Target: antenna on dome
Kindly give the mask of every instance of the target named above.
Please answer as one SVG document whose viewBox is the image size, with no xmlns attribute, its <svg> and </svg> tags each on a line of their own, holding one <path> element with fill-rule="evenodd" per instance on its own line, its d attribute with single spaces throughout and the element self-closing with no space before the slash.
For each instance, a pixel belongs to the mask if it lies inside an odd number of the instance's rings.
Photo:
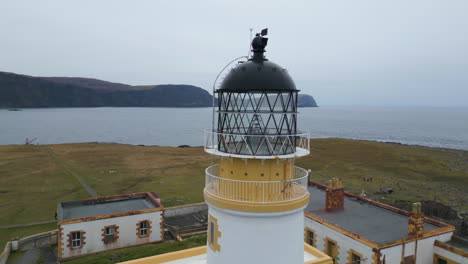
<svg viewBox="0 0 468 264">
<path fill-rule="evenodd" d="M 250 32 L 249 47 L 248 49 L 247 60 L 250 59 L 251 51 L 252 35 L 253 28 L 249 28 Z"/>
</svg>

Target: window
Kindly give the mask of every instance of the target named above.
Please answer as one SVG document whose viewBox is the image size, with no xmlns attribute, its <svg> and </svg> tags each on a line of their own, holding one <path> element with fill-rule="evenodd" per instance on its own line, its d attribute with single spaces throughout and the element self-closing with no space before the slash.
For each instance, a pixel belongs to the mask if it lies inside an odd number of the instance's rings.
<svg viewBox="0 0 468 264">
<path fill-rule="evenodd" d="M 72 235 L 72 248 L 77 248 L 81 247 L 81 233 L 79 232 L 73 232 Z"/>
<path fill-rule="evenodd" d="M 213 221 L 209 221 L 209 244 L 213 244 L 214 240 L 215 230 L 215 223 Z"/>
<path fill-rule="evenodd" d="M 351 263 L 354 264 L 361 264 L 361 258 L 360 256 L 353 253 L 352 252 L 351 259 Z"/>
<path fill-rule="evenodd" d="M 146 221 L 144 221 L 140 223 L 140 236 L 147 236 L 148 226 L 148 222 Z"/>
<path fill-rule="evenodd" d="M 151 233 L 151 221 L 147 220 L 145 220 L 137 223 L 137 236 L 140 238 L 149 237 Z"/>
<path fill-rule="evenodd" d="M 404 258 L 404 264 L 413 264 L 415 263 L 414 256 L 415 255 L 410 255 L 412 256 L 408 256 Z"/>
<path fill-rule="evenodd" d="M 83 231 L 71 231 L 73 232 L 68 233 L 68 240 L 67 247 L 69 247 L 71 249 L 77 249 L 82 248 L 85 243 L 84 238 L 85 240 L 85 235 L 84 237 L 85 232 Z"/>
<path fill-rule="evenodd" d="M 220 251 L 220 246 L 218 242 L 218 239 L 221 235 L 221 233 L 218 228 L 218 222 L 216 218 L 211 215 L 209 215 L 208 226 L 208 244 L 210 248 L 214 251 Z"/>
<path fill-rule="evenodd" d="M 348 252 L 348 258 L 347 263 L 352 264 L 361 264 L 361 260 L 363 260 L 363 255 L 351 249 Z"/>
<path fill-rule="evenodd" d="M 439 258 L 438 257 L 437 264 L 447 264 L 448 262 L 446 260 Z"/>
<path fill-rule="evenodd" d="M 325 238 L 325 249 L 326 254 L 332 258 L 333 262 L 333 263 L 337 263 L 337 258 L 339 254 L 338 250 L 339 248 L 336 242 L 336 241 L 333 240 L 329 238 Z"/>
<path fill-rule="evenodd" d="M 306 228 L 305 229 L 305 236 L 304 241 L 308 244 L 314 247 L 316 246 L 316 238 L 315 233 L 312 229 Z"/>
<path fill-rule="evenodd" d="M 102 241 L 106 244 L 112 243 L 118 240 L 118 226 L 114 225 L 110 225 L 112 226 L 106 226 L 102 229 L 103 233 L 102 235 L 103 237 Z"/>
</svg>

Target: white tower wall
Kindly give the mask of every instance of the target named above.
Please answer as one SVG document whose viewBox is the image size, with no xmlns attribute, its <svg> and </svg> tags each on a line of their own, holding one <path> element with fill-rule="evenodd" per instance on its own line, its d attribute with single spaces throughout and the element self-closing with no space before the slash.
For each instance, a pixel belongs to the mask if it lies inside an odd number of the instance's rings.
<svg viewBox="0 0 468 264">
<path fill-rule="evenodd" d="M 218 239 L 220 250 L 215 252 L 209 247 L 207 247 L 208 260 L 210 264 L 256 264 L 260 263 L 277 264 L 304 264 L 304 258 L 303 236 L 304 218 L 303 211 L 304 207 L 290 211 L 271 213 L 258 213 L 242 212 L 223 209 L 209 205 L 209 215 L 217 220 L 217 226 L 218 230 L 221 234 Z"/>
</svg>

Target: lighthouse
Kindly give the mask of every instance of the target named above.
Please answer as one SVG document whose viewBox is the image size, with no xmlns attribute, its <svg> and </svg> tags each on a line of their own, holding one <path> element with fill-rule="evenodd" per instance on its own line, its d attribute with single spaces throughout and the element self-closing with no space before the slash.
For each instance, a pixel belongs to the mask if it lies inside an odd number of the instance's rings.
<svg viewBox="0 0 468 264">
<path fill-rule="evenodd" d="M 295 166 L 295 160 L 309 154 L 309 133 L 298 130 L 297 105 L 299 92 L 286 69 L 268 60 L 264 54 L 269 39 L 258 33 L 251 43 L 253 55 L 247 61 L 238 63 L 226 76 L 216 91 L 218 101 L 215 106 L 214 127 L 205 132 L 205 151 L 215 158 L 214 164 L 206 169 L 204 195 L 208 208 L 207 264 L 247 264 L 251 263 L 288 264 L 297 264 L 304 263 L 304 245 L 303 241 L 304 219 L 303 210 L 309 201 L 308 182 L 308 171 Z"/>
</svg>

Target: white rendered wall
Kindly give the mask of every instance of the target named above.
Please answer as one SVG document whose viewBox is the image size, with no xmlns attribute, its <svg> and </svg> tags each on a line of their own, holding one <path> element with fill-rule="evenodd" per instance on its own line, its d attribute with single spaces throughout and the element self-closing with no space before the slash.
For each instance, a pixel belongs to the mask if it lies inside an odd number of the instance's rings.
<svg viewBox="0 0 468 264">
<path fill-rule="evenodd" d="M 160 223 L 162 211 L 132 215 L 110 218 L 84 222 L 61 225 L 62 231 L 62 237 L 60 237 L 63 249 L 63 253 L 62 258 L 66 258 L 76 256 L 107 250 L 158 241 L 162 240 Z M 67 247 L 68 241 L 68 234 L 74 231 L 85 231 L 85 243 L 83 247 L 78 249 L 71 249 Z M 118 225 L 118 239 L 115 243 L 105 244 L 102 240 L 103 227 L 110 225 Z M 137 223 L 144 220 L 151 220 L 151 232 L 150 236 L 144 238 L 140 238 L 136 235 L 137 231 Z"/>
<path fill-rule="evenodd" d="M 303 208 L 291 211 L 278 213 L 252 213 L 240 212 L 222 209 L 209 205 L 209 214 L 217 219 L 218 225 L 218 230 L 222 233 L 217 242 L 220 246 L 220 251 L 214 252 L 208 245 L 207 250 L 207 264 L 256 264 L 260 263 L 277 264 L 304 264 L 304 258 L 303 229 L 304 221 Z"/>
<path fill-rule="evenodd" d="M 450 259 L 448 260 L 454 261 L 458 263 L 468 263 L 468 258 L 454 253 L 442 248 L 435 246 L 434 247 L 434 253 L 445 258 Z"/>
<path fill-rule="evenodd" d="M 324 239 L 327 237 L 337 242 L 339 260 L 335 263 L 340 264 L 347 263 L 348 251 L 351 249 L 363 255 L 364 260 L 360 263 L 367 264 L 373 263 L 372 258 L 374 254 L 371 247 L 322 224 L 315 221 L 305 216 L 305 227 L 315 231 L 316 239 L 316 243 L 315 247 L 326 254 L 325 244 Z M 452 232 L 444 234 L 431 237 L 418 241 L 418 249 L 417 253 L 416 264 L 425 264 L 433 262 L 434 246 L 434 241 L 437 240 L 444 242 L 449 241 L 452 235 Z M 381 250 L 382 259 L 385 254 L 386 263 L 400 263 L 401 259 L 403 246 L 398 244 L 397 246 L 386 248 Z M 404 257 L 414 255 L 415 249 L 414 242 L 406 243 Z"/>
<path fill-rule="evenodd" d="M 339 260 L 335 263 L 347 263 L 348 254 L 348 250 L 352 249 L 358 253 L 362 255 L 363 260 L 360 262 L 363 264 L 368 264 L 373 263 L 372 258 L 373 255 L 372 248 L 354 239 L 324 225 L 304 216 L 305 220 L 305 227 L 313 230 L 315 234 L 316 238 L 316 245 L 313 246 L 322 252 L 326 253 L 326 249 L 325 238 L 329 238 L 337 242 L 338 250 L 338 254 Z M 389 263 L 394 263 L 392 262 L 386 262 Z"/>
<path fill-rule="evenodd" d="M 423 239 L 418 241 L 417 243 L 416 264 L 422 264 L 433 263 L 434 251 L 434 243 L 436 239 L 443 242 L 450 240 L 453 233 L 451 232 L 449 233 L 443 234 Z M 386 256 L 386 263 L 399 263 L 401 260 L 401 258 L 403 247 L 401 244 L 396 246 L 392 247 L 381 250 L 381 254 Z M 404 255 L 405 257 L 415 255 L 415 242 L 405 243 L 405 250 Z"/>
</svg>

